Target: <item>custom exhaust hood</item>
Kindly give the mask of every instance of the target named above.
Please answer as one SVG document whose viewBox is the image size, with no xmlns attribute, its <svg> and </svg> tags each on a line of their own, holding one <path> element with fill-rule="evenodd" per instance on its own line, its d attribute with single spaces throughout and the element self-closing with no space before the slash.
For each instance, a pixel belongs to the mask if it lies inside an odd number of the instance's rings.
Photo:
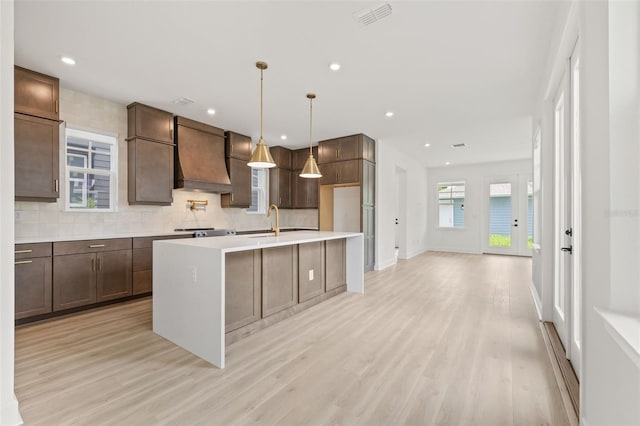
<svg viewBox="0 0 640 426">
<path fill-rule="evenodd" d="M 225 161 L 225 151 L 224 130 L 182 117 L 175 116 L 175 174 L 174 189 L 198 190 L 213 193 L 230 193 L 232 188 Z"/>
</svg>

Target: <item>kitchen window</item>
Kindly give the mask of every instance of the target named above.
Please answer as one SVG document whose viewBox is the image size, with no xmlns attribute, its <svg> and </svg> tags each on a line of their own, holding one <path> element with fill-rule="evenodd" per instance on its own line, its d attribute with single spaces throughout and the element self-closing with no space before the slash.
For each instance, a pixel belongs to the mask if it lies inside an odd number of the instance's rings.
<svg viewBox="0 0 640 426">
<path fill-rule="evenodd" d="M 115 136 L 67 128 L 65 132 L 65 179 L 64 194 L 66 211 L 115 211 L 117 207 L 117 140 Z"/>
<path fill-rule="evenodd" d="M 252 197 L 251 206 L 246 211 L 249 213 L 266 214 L 268 198 L 268 169 L 262 169 L 252 168 L 252 176 L 251 180 L 252 184 Z"/>
<path fill-rule="evenodd" d="M 465 182 L 449 182 L 447 183 L 438 183 L 438 226 L 441 228 L 464 228 L 464 210 Z"/>
</svg>

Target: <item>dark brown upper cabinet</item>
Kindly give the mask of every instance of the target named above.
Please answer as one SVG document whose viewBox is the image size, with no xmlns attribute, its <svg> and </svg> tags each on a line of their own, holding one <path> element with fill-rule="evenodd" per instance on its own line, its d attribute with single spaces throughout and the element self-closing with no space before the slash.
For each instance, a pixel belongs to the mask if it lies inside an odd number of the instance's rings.
<svg viewBox="0 0 640 426">
<path fill-rule="evenodd" d="M 286 148 L 280 146 L 270 147 L 270 152 L 276 164 L 276 167 L 279 168 L 291 170 L 292 151 Z"/>
<path fill-rule="evenodd" d="M 246 208 L 250 207 L 252 196 L 251 180 L 252 176 L 251 168 L 247 165 L 247 161 L 234 158 L 227 158 L 227 167 L 229 172 L 232 189 L 230 193 L 221 195 L 221 206 L 225 208 L 229 207 Z"/>
<path fill-rule="evenodd" d="M 20 113 L 55 120 L 59 120 L 59 82 L 58 78 L 53 77 L 16 66 L 14 69 L 14 111 Z"/>
<path fill-rule="evenodd" d="M 14 118 L 15 179 L 15 199 L 21 201 L 40 201 L 55 202 L 59 195 L 59 122 L 23 114 L 15 113 Z"/>
<path fill-rule="evenodd" d="M 309 148 L 304 148 L 292 151 L 292 170 L 299 170 L 303 169 L 306 162 L 309 156 Z M 314 158 L 317 162 L 318 156 L 318 146 L 313 146 L 312 150 Z"/>
<path fill-rule="evenodd" d="M 292 198 L 293 208 L 299 209 L 318 208 L 319 184 L 319 179 L 304 178 L 299 176 L 300 170 L 292 171 Z"/>
<path fill-rule="evenodd" d="M 347 161 L 342 161 L 331 163 L 327 163 L 319 165 L 322 176 L 319 183 L 322 185 L 335 185 L 358 184 L 360 183 L 360 172 L 362 164 L 362 160 L 351 160 Z"/>
<path fill-rule="evenodd" d="M 216 193 L 230 193 L 232 189 L 225 162 L 225 139 L 223 130 L 206 124 L 180 117 L 175 117 L 176 144 L 175 169 L 175 178 L 174 187 Z"/>
<path fill-rule="evenodd" d="M 173 114 L 156 108 L 135 102 L 127 106 L 128 112 L 128 138 L 133 138 L 137 137 L 170 144 L 174 144 L 173 129 Z"/>
<path fill-rule="evenodd" d="M 226 164 L 232 188 L 230 194 L 221 194 L 221 206 L 225 208 L 229 207 L 246 208 L 250 207 L 251 203 L 252 193 L 251 184 L 252 170 L 247 164 L 251 154 L 251 138 L 231 131 L 226 131 L 225 138 Z"/>
<path fill-rule="evenodd" d="M 252 151 L 252 143 L 250 137 L 230 131 L 225 131 L 225 149 L 227 158 L 235 158 L 249 162 Z"/>
<path fill-rule="evenodd" d="M 375 145 L 373 139 L 363 134 L 358 134 L 322 141 L 320 141 L 318 147 L 318 163 L 321 164 L 362 158 L 371 161 L 375 161 Z"/>
<path fill-rule="evenodd" d="M 292 208 L 291 191 L 291 171 L 287 169 L 276 168 L 269 168 L 269 204 L 275 204 L 280 208 Z"/>
<path fill-rule="evenodd" d="M 128 198 L 129 204 L 151 205 L 170 205 L 173 200 L 172 194 L 173 188 L 174 144 L 161 143 L 139 138 L 135 138 L 128 141 Z"/>
<path fill-rule="evenodd" d="M 128 198 L 129 204 L 152 205 L 170 205 L 173 200 L 172 196 L 174 173 L 173 114 L 139 103 L 133 103 L 128 106 Z"/>
</svg>

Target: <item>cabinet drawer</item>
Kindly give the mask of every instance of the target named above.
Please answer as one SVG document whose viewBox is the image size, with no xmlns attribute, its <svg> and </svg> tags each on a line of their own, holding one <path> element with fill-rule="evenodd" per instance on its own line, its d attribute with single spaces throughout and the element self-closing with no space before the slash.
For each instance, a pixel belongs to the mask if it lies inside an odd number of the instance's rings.
<svg viewBox="0 0 640 426">
<path fill-rule="evenodd" d="M 53 252 L 54 256 L 65 255 L 69 254 L 82 253 L 100 252 L 116 250 L 124 250 L 132 248 L 132 238 L 123 238 L 121 239 L 105 239 L 57 242 L 53 242 Z"/>
<path fill-rule="evenodd" d="M 48 257 L 52 255 L 52 243 L 34 243 L 30 244 L 15 244 L 15 260 L 22 259 L 42 257 Z"/>
<path fill-rule="evenodd" d="M 185 238 L 192 238 L 192 233 L 184 233 L 186 234 L 167 235 L 163 236 L 141 237 L 137 237 L 133 238 L 132 245 L 133 249 L 146 248 L 152 248 L 153 244 L 152 244 L 154 240 L 176 239 Z"/>
</svg>

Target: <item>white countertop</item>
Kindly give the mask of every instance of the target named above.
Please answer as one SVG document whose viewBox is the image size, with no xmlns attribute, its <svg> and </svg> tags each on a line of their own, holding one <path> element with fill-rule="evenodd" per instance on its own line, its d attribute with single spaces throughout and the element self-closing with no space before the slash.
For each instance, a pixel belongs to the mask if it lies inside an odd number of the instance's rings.
<svg viewBox="0 0 640 426">
<path fill-rule="evenodd" d="M 187 238 L 191 238 L 193 234 L 193 231 L 182 231 L 178 232 L 140 232 L 113 234 L 103 234 L 97 235 L 93 234 L 89 235 L 65 236 L 55 237 L 34 237 L 16 238 L 15 244 L 22 244 L 34 243 L 53 242 L 70 241 L 89 240 L 104 239 L 127 238 L 148 237 L 163 236 L 183 235 Z"/>
<path fill-rule="evenodd" d="M 224 236 L 209 238 L 201 238 L 154 241 L 154 244 L 186 245 L 192 247 L 199 247 L 219 250 L 223 252 L 234 252 L 297 244 L 314 242 L 327 240 L 353 237 L 362 235 L 361 233 L 349 232 L 305 231 L 291 231 L 282 233 L 276 237 L 273 233 L 263 234 L 253 234 L 229 236 Z"/>
</svg>

